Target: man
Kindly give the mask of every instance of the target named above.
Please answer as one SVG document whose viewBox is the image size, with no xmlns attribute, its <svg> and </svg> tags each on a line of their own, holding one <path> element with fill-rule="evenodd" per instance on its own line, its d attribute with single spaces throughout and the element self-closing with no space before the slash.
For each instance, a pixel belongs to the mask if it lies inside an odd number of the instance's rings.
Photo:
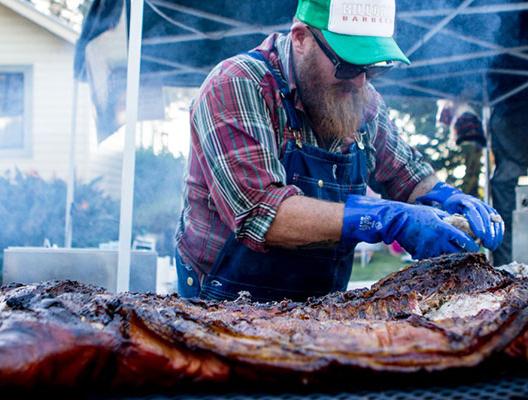
<svg viewBox="0 0 528 400">
<path fill-rule="evenodd" d="M 179 292 L 183 297 L 201 297 L 207 299 L 236 299 L 240 291 L 248 291 L 255 301 L 290 299 L 301 300 L 346 288 L 351 272 L 354 246 L 359 242 L 397 241 L 416 259 L 448 253 L 478 250 L 478 246 L 467 234 L 442 221 L 450 213 L 465 214 L 476 236 L 487 247 L 494 249 L 502 239 L 502 223 L 494 210 L 482 202 L 438 181 L 431 167 L 423 161 L 421 155 L 403 142 L 388 118 L 387 108 L 369 81 L 371 77 L 386 71 L 397 61 L 410 63 L 393 40 L 395 0 L 363 0 L 360 5 L 342 0 L 300 0 L 293 25 L 288 35 L 272 34 L 257 49 L 221 62 L 209 75 L 191 109 L 192 149 L 190 155 L 184 208 L 178 233 L 176 254 Z M 390 200 L 365 197 L 367 184 Z"/>
</svg>

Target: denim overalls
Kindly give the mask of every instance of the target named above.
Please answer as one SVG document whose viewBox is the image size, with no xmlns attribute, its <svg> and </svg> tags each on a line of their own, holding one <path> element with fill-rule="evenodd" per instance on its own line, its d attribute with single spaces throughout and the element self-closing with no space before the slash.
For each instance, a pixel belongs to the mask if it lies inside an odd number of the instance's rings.
<svg viewBox="0 0 528 400">
<path fill-rule="evenodd" d="M 241 290 L 249 292 L 253 301 L 263 302 L 287 298 L 298 301 L 306 300 L 310 296 L 320 296 L 336 291 L 346 290 L 352 269 L 354 247 L 345 248 L 340 245 L 333 247 L 307 248 L 292 250 L 274 247 L 265 253 L 254 252 L 238 241 L 233 233 L 217 257 L 209 274 L 204 277 L 201 287 L 195 280 L 196 275 L 190 266 L 184 265 L 177 251 L 176 260 L 178 275 L 178 292 L 183 297 L 198 297 L 217 300 L 235 300 Z M 300 126 L 287 83 L 279 77 L 266 58 L 259 51 L 253 51 L 248 54 L 265 63 L 279 86 L 283 103 L 288 119 L 287 123 L 295 138 L 288 141 L 281 161 L 287 173 L 287 184 L 293 184 L 300 188 L 306 196 L 336 202 L 344 202 L 349 194 L 366 194 L 367 158 L 362 142 L 351 144 L 348 154 L 334 153 L 302 142 Z"/>
</svg>

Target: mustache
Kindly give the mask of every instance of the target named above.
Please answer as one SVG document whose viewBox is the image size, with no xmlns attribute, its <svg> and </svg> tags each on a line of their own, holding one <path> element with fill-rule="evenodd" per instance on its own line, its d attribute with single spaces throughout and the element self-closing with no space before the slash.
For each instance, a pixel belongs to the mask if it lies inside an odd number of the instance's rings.
<svg viewBox="0 0 528 400">
<path fill-rule="evenodd" d="M 317 63 L 315 57 L 307 57 L 299 63 L 297 73 L 300 98 L 314 130 L 321 137 L 327 139 L 343 138 L 348 136 L 358 128 L 362 119 L 369 92 L 366 85 L 360 87 L 351 80 L 343 80 L 330 83 L 321 82 L 320 78 L 323 72 Z"/>
</svg>

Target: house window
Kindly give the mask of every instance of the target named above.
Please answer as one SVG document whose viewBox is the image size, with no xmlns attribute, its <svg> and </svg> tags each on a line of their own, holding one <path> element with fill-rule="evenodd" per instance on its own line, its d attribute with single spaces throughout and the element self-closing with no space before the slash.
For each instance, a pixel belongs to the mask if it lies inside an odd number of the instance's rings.
<svg viewBox="0 0 528 400">
<path fill-rule="evenodd" d="M 12 68 L 0 67 L 0 154 L 5 155 L 25 155 L 29 152 L 30 103 L 29 98 L 30 78 L 31 80 L 30 68 L 18 67 L 20 68 Z"/>
</svg>

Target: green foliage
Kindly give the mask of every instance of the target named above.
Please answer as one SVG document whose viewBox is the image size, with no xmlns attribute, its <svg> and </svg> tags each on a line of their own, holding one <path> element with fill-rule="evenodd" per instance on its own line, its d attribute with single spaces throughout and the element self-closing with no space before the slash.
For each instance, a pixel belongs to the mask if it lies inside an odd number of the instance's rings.
<svg viewBox="0 0 528 400">
<path fill-rule="evenodd" d="M 350 281 L 376 281 L 388 275 L 389 274 L 403 269 L 405 265 L 400 256 L 394 256 L 384 251 L 378 251 L 373 254 L 371 260 L 366 266 L 362 267 L 359 259 L 355 259 Z"/>
<path fill-rule="evenodd" d="M 97 247 L 101 243 L 118 240 L 119 231 L 119 204 L 101 191 L 97 185 L 100 179 L 100 177 L 86 184 L 78 185 L 75 189 L 75 201 L 71 211 L 72 215 L 73 229 L 72 246 L 81 248 L 86 247 Z M 65 202 L 63 198 L 62 203 L 64 207 Z"/>
<path fill-rule="evenodd" d="M 154 234 L 157 239 L 157 251 L 160 256 L 173 255 L 173 237 L 178 221 L 181 205 L 183 189 L 183 175 L 186 163 L 184 156 L 176 157 L 166 150 L 156 155 L 151 147 L 147 149 L 139 149 L 136 153 L 136 167 L 134 201 L 134 215 L 133 220 L 134 234 Z"/>
<path fill-rule="evenodd" d="M 45 240 L 60 247 L 64 244 L 65 207 L 66 197 L 66 183 L 59 179 L 44 180 L 36 174 L 24 174 L 18 171 L 0 176 L 0 220 L 3 224 L 0 233 L 0 267 L 3 259 L 3 249 L 15 246 L 42 246 Z M 151 148 L 137 151 L 134 202 L 134 235 L 153 234 L 157 237 L 157 250 L 160 255 L 171 255 L 173 251 L 173 238 L 181 208 L 185 159 L 166 152 L 156 155 Z M 75 189 L 75 200 L 71 210 L 73 226 L 73 247 L 96 247 L 101 243 L 118 240 L 119 231 L 119 203 L 103 193 L 98 187 L 100 178 L 87 183 L 79 183 Z"/>
<path fill-rule="evenodd" d="M 58 178 L 47 181 L 35 174 L 24 174 L 17 170 L 14 174 L 7 173 L 0 178 L 0 220 L 2 224 L 0 231 L 0 249 L 3 258 L 3 249 L 14 246 L 42 246 L 46 239 L 52 244 L 63 245 L 64 241 L 65 208 L 66 194 L 66 183 Z M 75 191 L 75 203 L 72 209 L 74 240 L 74 247 L 90 247 L 109 240 L 116 240 L 118 227 L 118 204 L 97 189 L 97 181 L 93 181 L 86 184 L 79 184 Z"/>
<path fill-rule="evenodd" d="M 48 12 L 52 15 L 60 19 L 73 27 L 80 27 L 80 21 L 78 20 L 86 16 L 94 0 L 82 0 L 75 2 L 68 0 L 26 0 L 42 9 L 42 7 L 46 10 L 44 13 Z"/>
<path fill-rule="evenodd" d="M 441 174 L 446 176 L 446 182 L 458 187 L 462 185 L 462 179 L 456 179 L 454 175 L 454 170 L 459 166 L 464 164 L 464 155 L 458 147 L 450 142 L 448 132 L 444 129 L 436 126 L 436 118 L 437 106 L 435 101 L 427 99 L 421 100 L 410 100 L 404 101 L 392 99 L 387 102 L 388 106 L 396 112 L 396 118 L 401 121 L 402 133 L 408 142 L 412 142 L 410 137 L 418 135 L 422 135 L 421 140 L 417 144 L 413 144 L 416 149 L 422 153 L 435 170 Z"/>
<path fill-rule="evenodd" d="M 65 182 L 57 179 L 46 182 L 37 175 L 25 175 L 17 170 L 12 177 L 9 173 L 0 178 L 0 218 L 2 225 L 0 232 L 0 245 L 2 249 L 8 246 L 41 246 L 46 238 L 55 243 L 62 243 L 64 236 L 64 210 L 66 187 Z"/>
</svg>

